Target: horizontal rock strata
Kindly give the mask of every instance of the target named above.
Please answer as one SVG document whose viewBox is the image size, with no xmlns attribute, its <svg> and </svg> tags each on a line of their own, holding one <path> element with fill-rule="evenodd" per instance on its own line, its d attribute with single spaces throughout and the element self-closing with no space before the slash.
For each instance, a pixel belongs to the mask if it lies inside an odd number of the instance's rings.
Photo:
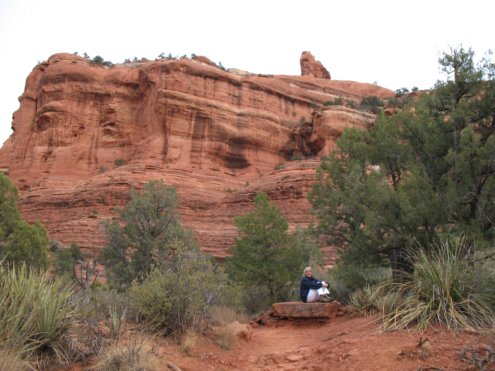
<svg viewBox="0 0 495 371">
<path fill-rule="evenodd" d="M 274 303 L 272 306 L 273 316 L 277 317 L 296 318 L 329 318 L 329 319 L 337 317 L 341 304 L 335 301 L 328 303 L 318 303 L 288 302 Z"/>
<path fill-rule="evenodd" d="M 373 115 L 343 106 L 323 106 L 324 102 L 340 97 L 356 102 L 366 95 L 389 96 L 392 92 L 374 85 L 344 81 L 318 79 L 308 76 L 274 76 L 227 72 L 201 60 L 161 60 L 102 67 L 72 54 L 56 54 L 34 68 L 29 76 L 13 121 L 14 132 L 0 151 L 0 168 L 7 171 L 20 190 L 19 209 L 28 221 L 40 220 L 48 230 L 50 238 L 68 244 L 74 242 L 87 251 L 99 252 L 105 241 L 100 221 L 115 217 L 114 209 L 128 202 L 130 188 L 140 189 L 148 180 L 159 179 L 176 188 L 180 197 L 180 213 L 184 224 L 193 230 L 202 249 L 219 258 L 224 257 L 235 239 L 234 217 L 250 211 L 255 192 L 265 191 L 288 219 L 291 229 L 311 223 L 312 217 L 306 196 L 314 180 L 320 157 L 329 154 L 345 126 L 367 127 L 374 119 Z"/>
</svg>

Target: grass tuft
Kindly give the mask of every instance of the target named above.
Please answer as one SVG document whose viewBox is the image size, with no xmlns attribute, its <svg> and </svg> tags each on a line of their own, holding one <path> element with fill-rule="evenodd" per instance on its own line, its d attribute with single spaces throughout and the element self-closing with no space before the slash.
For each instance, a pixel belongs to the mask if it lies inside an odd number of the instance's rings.
<svg viewBox="0 0 495 371">
<path fill-rule="evenodd" d="M 221 349 L 228 350 L 232 349 L 236 341 L 235 331 L 231 326 L 227 325 L 223 325 L 218 327 L 215 331 L 216 342 Z"/>
<path fill-rule="evenodd" d="M 154 371 L 160 369 L 160 358 L 155 351 L 150 342 L 146 337 L 142 335 L 134 334 L 124 341 L 119 342 L 112 345 L 101 353 L 98 361 L 92 370 L 99 371 L 132 371 L 136 370 L 145 371 Z"/>
<path fill-rule="evenodd" d="M 20 355 L 16 352 L 6 348 L 0 348 L 0 370 L 5 371 L 22 371 L 35 370 L 28 362 L 22 359 Z"/>
</svg>

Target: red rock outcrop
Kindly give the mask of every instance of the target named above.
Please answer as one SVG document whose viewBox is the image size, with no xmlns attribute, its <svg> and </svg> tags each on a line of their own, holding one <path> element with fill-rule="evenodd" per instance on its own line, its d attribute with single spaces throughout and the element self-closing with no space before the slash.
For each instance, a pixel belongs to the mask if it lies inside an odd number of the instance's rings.
<svg viewBox="0 0 495 371">
<path fill-rule="evenodd" d="M 300 58 L 301 76 L 309 76 L 317 78 L 326 79 L 330 80 L 331 76 L 327 69 L 323 66 L 321 62 L 315 60 L 314 56 L 309 52 L 303 51 Z"/>
<path fill-rule="evenodd" d="M 251 211 L 253 198 L 257 191 L 265 191 L 288 218 L 291 228 L 311 222 L 310 206 L 305 197 L 314 179 L 314 171 L 321 156 L 329 153 L 344 127 L 350 125 L 366 127 L 374 119 L 373 115 L 341 106 L 323 107 L 322 103 L 337 97 L 358 101 L 365 95 L 390 96 L 393 92 L 375 85 L 292 76 L 270 76 L 230 73 L 201 61 L 183 59 L 150 61 L 128 65 L 116 65 L 110 68 L 93 65 L 83 58 L 69 54 L 56 54 L 35 67 L 27 79 L 18 110 L 14 115 L 14 132 L 0 151 L 0 166 L 8 169 L 11 178 L 20 190 L 19 209 L 28 221 L 41 220 L 48 230 L 50 238 L 66 244 L 73 242 L 88 250 L 98 251 L 104 243 L 101 221 L 115 216 L 114 208 L 128 202 L 130 187 L 140 188 L 150 179 L 159 179 L 176 188 L 181 200 L 180 211 L 183 223 L 193 230 L 202 249 L 218 257 L 224 256 L 237 234 L 233 221 L 234 216 Z"/>
<path fill-rule="evenodd" d="M 210 59 L 205 56 L 193 56 L 192 59 L 203 63 L 208 65 L 216 67 L 216 64 L 210 60 Z"/>
</svg>

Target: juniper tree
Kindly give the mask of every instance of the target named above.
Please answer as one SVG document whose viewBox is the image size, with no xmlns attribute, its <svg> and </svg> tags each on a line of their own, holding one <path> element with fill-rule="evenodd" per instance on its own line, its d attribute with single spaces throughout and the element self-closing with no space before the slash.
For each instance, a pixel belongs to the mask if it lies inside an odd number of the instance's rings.
<svg viewBox="0 0 495 371">
<path fill-rule="evenodd" d="M 379 115 L 373 126 L 368 130 L 346 129 L 338 142 L 336 151 L 322 162 L 318 172 L 318 180 L 309 196 L 314 209 L 320 220 L 320 229 L 340 251 L 339 258 L 342 265 L 359 265 L 363 266 L 388 264 L 397 272 L 411 270 L 412 266 L 402 256 L 405 248 L 413 239 L 426 247 L 448 235 L 464 234 L 478 247 L 493 243 L 495 236 L 495 70 L 493 64 L 486 60 L 476 64 L 473 51 L 460 48 L 443 55 L 439 62 L 447 76 L 446 80 L 438 82 L 429 94 L 424 94 L 399 113 L 392 116 Z"/>
<path fill-rule="evenodd" d="M 106 267 L 109 280 L 116 288 L 123 289 L 127 288 L 133 280 L 143 281 L 151 272 L 153 268 L 159 266 L 174 253 L 174 241 L 184 241 L 185 246 L 192 246 L 194 242 L 189 233 L 181 226 L 177 212 L 178 200 L 175 189 L 168 187 L 161 181 L 152 181 L 144 185 L 142 192 L 131 190 L 131 199 L 123 209 L 118 209 L 119 220 L 105 222 L 104 226 L 107 237 L 107 243 L 102 252 L 102 260 Z"/>
<path fill-rule="evenodd" d="M 227 271 L 233 279 L 248 288 L 264 288 L 267 292 L 271 301 L 287 299 L 288 290 L 302 274 L 303 267 L 309 264 L 310 260 L 317 255 L 315 249 L 301 233 L 288 234 L 288 224 L 278 208 L 269 203 L 268 196 L 264 193 L 258 193 L 254 199 L 255 207 L 253 211 L 235 219 L 235 224 L 239 231 L 239 236 L 231 250 L 232 255 L 227 261 Z"/>
<path fill-rule="evenodd" d="M 18 193 L 17 189 L 11 182 L 8 177 L 0 173 L 0 261 L 4 260 L 8 263 L 17 264 L 24 263 L 31 267 L 43 270 L 47 269 L 49 264 L 48 258 L 47 247 L 48 241 L 46 232 L 40 222 L 29 224 L 22 219 L 17 207 Z"/>
</svg>

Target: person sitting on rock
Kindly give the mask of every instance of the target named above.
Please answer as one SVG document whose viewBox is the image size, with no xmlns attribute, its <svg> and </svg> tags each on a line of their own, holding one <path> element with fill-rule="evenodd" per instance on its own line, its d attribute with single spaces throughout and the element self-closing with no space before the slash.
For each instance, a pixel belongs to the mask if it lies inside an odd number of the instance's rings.
<svg viewBox="0 0 495 371">
<path fill-rule="evenodd" d="M 311 267 L 306 267 L 304 270 L 304 275 L 301 280 L 300 287 L 300 297 L 302 301 L 306 303 L 310 303 L 320 301 L 330 301 L 330 293 L 328 289 L 328 284 L 313 277 Z"/>
</svg>

